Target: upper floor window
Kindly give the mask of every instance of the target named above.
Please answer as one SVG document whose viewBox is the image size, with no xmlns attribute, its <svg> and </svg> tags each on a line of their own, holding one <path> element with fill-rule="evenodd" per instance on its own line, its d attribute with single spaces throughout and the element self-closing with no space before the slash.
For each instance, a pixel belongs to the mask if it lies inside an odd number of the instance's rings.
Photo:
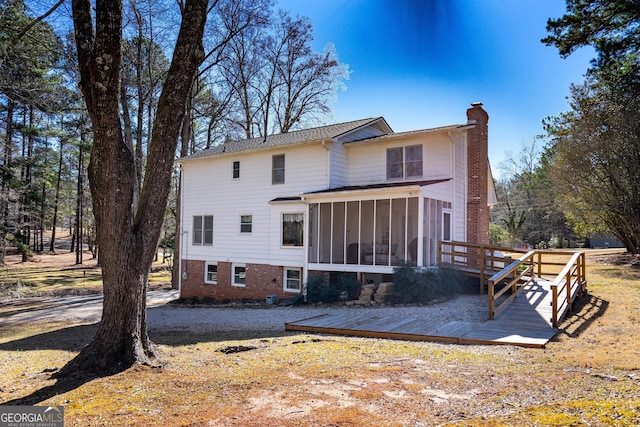
<svg viewBox="0 0 640 427">
<path fill-rule="evenodd" d="M 386 171 L 387 179 L 403 178 L 418 177 L 422 177 L 422 144 L 409 146 L 389 148 L 387 150 L 387 169 Z"/>
<path fill-rule="evenodd" d="M 193 216 L 193 245 L 212 245 L 213 239 L 213 215 L 207 216 Z"/>
<path fill-rule="evenodd" d="M 286 213 L 282 215 L 282 246 L 303 246 L 304 224 L 303 219 L 304 215 L 301 213 Z"/>
<path fill-rule="evenodd" d="M 235 161 L 233 162 L 232 171 L 232 176 L 234 179 L 238 179 L 240 176 L 240 163 L 239 161 Z"/>
<path fill-rule="evenodd" d="M 276 155 L 272 156 L 272 184 L 283 184 L 285 181 L 285 154 Z"/>
<path fill-rule="evenodd" d="M 251 233 L 252 231 L 252 215 L 241 215 L 240 220 L 240 229 L 241 233 Z"/>
</svg>

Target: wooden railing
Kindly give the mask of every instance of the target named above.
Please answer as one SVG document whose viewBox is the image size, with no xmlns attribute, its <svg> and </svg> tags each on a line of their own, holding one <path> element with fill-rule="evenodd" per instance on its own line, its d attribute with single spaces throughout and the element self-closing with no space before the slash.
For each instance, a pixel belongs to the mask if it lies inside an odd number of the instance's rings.
<svg viewBox="0 0 640 427">
<path fill-rule="evenodd" d="M 440 241 L 438 251 L 439 261 L 439 265 L 447 265 L 463 272 L 468 275 L 479 277 L 480 281 L 480 293 L 484 295 L 486 279 L 502 269 L 513 261 L 513 256 L 526 253 L 524 250 L 518 250 L 486 245 L 473 244 L 455 241 L 447 242 Z"/>
<path fill-rule="evenodd" d="M 493 319 L 496 313 L 503 309 L 510 302 L 514 299 L 522 288 L 535 280 L 535 266 L 534 259 L 536 255 L 536 251 L 531 251 L 514 261 L 499 272 L 495 274 L 487 280 L 488 296 L 488 307 L 489 319 Z M 499 304 L 497 304 L 499 298 L 503 296 L 507 291 L 511 291 L 511 295 Z M 504 282 L 504 287 L 496 293 L 496 285 Z"/>
<path fill-rule="evenodd" d="M 577 297 L 581 297 L 586 290 L 587 283 L 586 278 L 586 270 L 585 255 L 582 251 L 581 253 L 575 253 L 563 269 L 557 276 L 551 285 L 552 297 L 552 316 L 551 323 L 555 329 L 566 313 L 571 311 L 573 303 Z"/>
<path fill-rule="evenodd" d="M 553 327 L 557 327 L 559 322 L 572 308 L 573 303 L 587 288 L 585 254 L 581 252 L 538 250 L 525 251 L 492 246 L 472 244 L 461 242 L 439 242 L 439 265 L 448 265 L 466 274 L 480 278 L 480 292 L 484 293 L 485 281 L 487 286 L 489 313 L 490 320 L 513 299 L 524 286 L 534 281 L 536 277 L 554 281 L 551 285 L 552 299 L 552 317 L 550 321 Z M 511 290 L 509 298 L 503 299 L 498 305 L 498 300 Z M 498 285 L 503 287 L 496 292 Z M 520 254 L 518 259 L 512 259 Z"/>
</svg>

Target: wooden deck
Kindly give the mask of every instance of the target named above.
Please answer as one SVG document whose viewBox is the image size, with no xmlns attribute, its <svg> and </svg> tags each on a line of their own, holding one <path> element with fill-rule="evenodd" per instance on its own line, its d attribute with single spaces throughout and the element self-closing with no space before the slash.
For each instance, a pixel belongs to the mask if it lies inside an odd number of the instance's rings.
<svg viewBox="0 0 640 427">
<path fill-rule="evenodd" d="M 361 313 L 355 310 L 347 314 L 323 315 L 284 324 L 286 330 L 329 334 L 422 341 L 432 341 L 462 344 L 511 345 L 539 348 L 543 347 L 555 336 L 557 331 L 551 327 L 550 286 L 551 282 L 540 279 L 522 289 L 514 300 L 493 319 L 480 323 L 457 321 L 446 322 L 413 318 L 396 318 L 371 316 L 371 310 L 365 310 Z"/>
</svg>

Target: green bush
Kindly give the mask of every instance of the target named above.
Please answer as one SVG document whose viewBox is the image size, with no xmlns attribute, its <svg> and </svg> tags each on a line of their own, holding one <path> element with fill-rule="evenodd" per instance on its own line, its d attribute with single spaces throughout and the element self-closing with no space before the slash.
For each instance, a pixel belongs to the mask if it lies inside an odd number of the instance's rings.
<svg viewBox="0 0 640 427">
<path fill-rule="evenodd" d="M 346 293 L 346 300 L 353 300 L 358 299 L 361 289 L 361 283 L 355 277 L 344 274 L 340 278 L 340 282 L 338 288 L 341 294 L 342 292 Z"/>
<path fill-rule="evenodd" d="M 321 297 L 322 291 L 326 286 L 325 281 L 323 276 L 311 276 L 307 284 L 307 303 L 316 303 L 321 301 Z"/>
<path fill-rule="evenodd" d="M 413 303 L 417 304 L 426 303 L 430 301 L 458 293 L 462 290 L 465 279 L 463 275 L 455 270 L 450 268 L 437 268 L 425 270 L 418 270 L 409 264 L 394 268 L 393 284 L 394 283 L 391 294 L 387 298 L 387 302 L 394 304 L 400 304 Z"/>
<path fill-rule="evenodd" d="M 314 303 L 321 302 L 326 303 L 332 303 L 340 301 L 341 292 L 346 295 L 346 299 L 351 300 L 358 298 L 361 284 L 353 277 L 346 275 L 341 275 L 338 283 L 326 283 L 324 276 L 314 276 L 310 278 L 307 284 L 307 303 Z"/>
<path fill-rule="evenodd" d="M 340 301 L 340 292 L 335 286 L 330 285 L 322 288 L 320 294 L 320 301 L 324 303 L 332 303 Z"/>
</svg>

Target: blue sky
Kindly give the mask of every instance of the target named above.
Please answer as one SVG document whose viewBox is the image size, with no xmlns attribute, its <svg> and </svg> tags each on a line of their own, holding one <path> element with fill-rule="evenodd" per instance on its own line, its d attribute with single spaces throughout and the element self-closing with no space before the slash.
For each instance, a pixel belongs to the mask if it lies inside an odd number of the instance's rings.
<svg viewBox="0 0 640 427">
<path fill-rule="evenodd" d="M 349 65 L 351 73 L 346 90 L 338 93 L 338 99 L 333 105 L 333 121 L 340 122 L 383 115 L 395 132 L 434 127 L 466 122 L 465 112 L 472 102 L 481 101 L 489 114 L 489 155 L 495 177 L 500 176 L 500 164 L 508 153 L 516 154 L 537 135 L 543 133 L 542 119 L 568 110 L 567 97 L 571 83 L 580 83 L 594 55 L 592 49 L 581 49 L 566 59 L 562 59 L 555 48 L 543 45 L 540 41 L 546 34 L 545 26 L 548 19 L 561 17 L 565 11 L 565 2 L 561 0 L 278 0 L 277 7 L 290 11 L 291 15 L 307 16 L 312 19 L 315 35 L 314 50 L 321 51 L 329 43 L 333 43 L 341 62 Z"/>
</svg>

